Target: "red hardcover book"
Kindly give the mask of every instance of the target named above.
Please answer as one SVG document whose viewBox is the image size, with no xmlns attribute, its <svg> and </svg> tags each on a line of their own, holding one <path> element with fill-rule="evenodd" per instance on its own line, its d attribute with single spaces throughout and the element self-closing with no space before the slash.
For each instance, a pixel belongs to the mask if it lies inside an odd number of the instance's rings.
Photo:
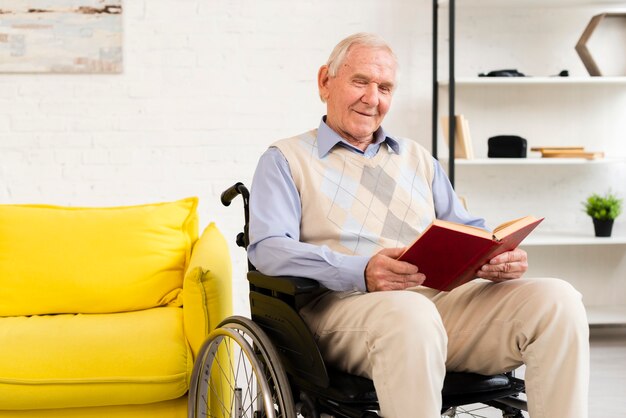
<svg viewBox="0 0 626 418">
<path fill-rule="evenodd" d="M 421 273 L 425 274 L 426 279 L 423 285 L 429 287 L 445 291 L 451 290 L 475 278 L 478 270 L 492 258 L 502 253 L 516 248 L 544 218 L 538 218 L 527 216 L 500 225 L 492 233 L 479 228 L 442 220 L 435 220 L 426 228 L 398 259 L 416 265 Z"/>
</svg>

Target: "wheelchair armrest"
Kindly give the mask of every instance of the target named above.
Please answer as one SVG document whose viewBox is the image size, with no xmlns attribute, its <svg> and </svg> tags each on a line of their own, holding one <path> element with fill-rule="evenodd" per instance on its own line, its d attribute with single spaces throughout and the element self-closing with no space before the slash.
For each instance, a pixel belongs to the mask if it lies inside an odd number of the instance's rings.
<svg viewBox="0 0 626 418">
<path fill-rule="evenodd" d="M 303 294 L 308 294 L 316 292 L 322 289 L 318 282 L 312 279 L 292 276 L 268 276 L 256 271 L 250 271 L 248 274 L 248 279 L 250 283 L 257 288 L 268 290 L 292 296 Z"/>
<path fill-rule="evenodd" d="M 313 279 L 291 276 L 268 276 L 256 271 L 251 271 L 247 273 L 251 291 L 271 296 L 280 299 L 297 311 L 314 299 L 328 290 Z"/>
</svg>

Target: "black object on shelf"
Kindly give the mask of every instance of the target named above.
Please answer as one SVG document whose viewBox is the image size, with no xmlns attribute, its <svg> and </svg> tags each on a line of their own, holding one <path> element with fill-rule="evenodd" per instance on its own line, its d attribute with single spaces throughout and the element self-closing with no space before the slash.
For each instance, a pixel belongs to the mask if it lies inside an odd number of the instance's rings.
<svg viewBox="0 0 626 418">
<path fill-rule="evenodd" d="M 488 158 L 526 158 L 527 154 L 527 140 L 519 136 L 513 135 L 500 135 L 488 138 Z"/>
<path fill-rule="evenodd" d="M 495 70 L 485 73 L 479 73 L 478 76 L 481 77 L 530 77 L 523 73 L 522 73 L 515 69 L 506 69 L 502 70 Z M 552 76 L 557 77 L 569 77 L 569 70 L 562 70 L 557 74 Z"/>
<path fill-rule="evenodd" d="M 504 69 L 502 70 L 496 70 L 490 71 L 486 73 L 479 73 L 478 76 L 481 77 L 525 77 L 526 75 L 520 72 L 516 69 Z"/>
</svg>

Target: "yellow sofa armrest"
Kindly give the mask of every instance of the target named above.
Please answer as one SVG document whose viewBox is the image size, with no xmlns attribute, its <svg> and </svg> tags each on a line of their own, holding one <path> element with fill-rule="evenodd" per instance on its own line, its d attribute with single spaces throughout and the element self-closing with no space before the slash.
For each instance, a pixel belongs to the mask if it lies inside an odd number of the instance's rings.
<svg viewBox="0 0 626 418">
<path fill-rule="evenodd" d="M 200 347 L 210 332 L 224 319 L 232 314 L 232 269 L 230 256 L 226 240 L 213 222 L 205 230 L 194 246 L 188 268 L 186 272 L 183 284 L 183 307 L 185 335 L 195 358 Z"/>
</svg>

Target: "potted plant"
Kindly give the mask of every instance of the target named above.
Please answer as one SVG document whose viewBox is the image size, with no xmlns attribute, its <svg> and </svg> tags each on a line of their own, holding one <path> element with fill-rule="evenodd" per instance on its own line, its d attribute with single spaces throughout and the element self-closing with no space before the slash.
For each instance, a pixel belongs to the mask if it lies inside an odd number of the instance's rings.
<svg viewBox="0 0 626 418">
<path fill-rule="evenodd" d="M 610 237 L 614 220 L 622 212 L 622 200 L 609 191 L 603 197 L 595 193 L 589 196 L 583 203 L 585 212 L 590 216 L 591 216 L 594 224 L 595 234 L 598 237 Z"/>
</svg>

